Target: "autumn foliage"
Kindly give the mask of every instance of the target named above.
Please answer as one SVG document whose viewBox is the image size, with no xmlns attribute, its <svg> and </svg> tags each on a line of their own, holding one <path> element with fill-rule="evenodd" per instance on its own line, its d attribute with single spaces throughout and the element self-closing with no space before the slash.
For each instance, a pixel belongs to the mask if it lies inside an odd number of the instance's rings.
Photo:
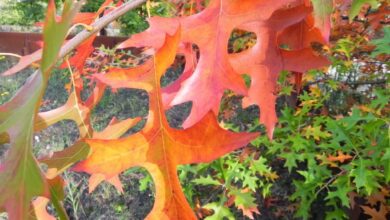
<svg viewBox="0 0 390 220">
<path fill-rule="evenodd" d="M 233 132 L 225 129 L 217 120 L 223 95 L 228 90 L 243 96 L 243 106 L 258 105 L 260 110 L 259 120 L 265 127 L 268 138 L 272 139 L 277 119 L 275 108 L 278 89 L 277 80 L 282 69 L 294 73 L 296 86 L 301 84 L 302 74 L 311 69 L 325 67 L 330 63 L 321 49 L 313 49 L 315 44 L 326 45 L 329 40 L 331 15 L 312 6 L 322 1 L 279 0 L 275 1 L 261 0 L 212 0 L 207 4 L 202 1 L 194 1 L 195 7 L 189 12 L 183 12 L 181 16 L 170 18 L 150 17 L 148 29 L 131 37 L 117 46 L 117 50 L 133 47 L 142 48 L 148 56 L 133 67 L 111 67 L 101 72 L 90 72 L 85 69 L 87 58 L 91 56 L 94 50 L 93 44 L 96 34 L 91 35 L 64 58 L 57 58 L 70 26 L 77 23 L 89 25 L 102 14 L 107 14 L 114 11 L 109 5 L 121 7 L 122 3 L 106 0 L 97 13 L 77 13 L 80 4 L 67 0 L 61 17 L 56 16 L 54 1 L 50 0 L 44 27 L 44 45 L 42 50 L 35 53 L 34 57 L 41 53 L 40 67 L 27 81 L 10 101 L 0 106 L 0 144 L 7 143 L 11 145 L 5 160 L 0 166 L 0 211 L 6 211 L 11 219 L 52 218 L 44 209 L 49 200 L 53 203 L 60 218 L 68 218 L 61 205 L 64 184 L 60 174 L 68 169 L 90 174 L 89 189 L 91 193 L 103 180 L 113 184 L 119 192 L 124 192 L 118 175 L 132 167 L 144 167 L 152 177 L 155 185 L 155 203 L 147 219 L 197 219 L 183 194 L 177 174 L 177 165 L 210 162 L 246 145 L 261 134 L 253 132 Z M 90 120 L 91 111 L 100 101 L 107 87 L 114 91 L 125 88 L 142 89 L 149 94 L 149 111 L 144 128 L 136 133 L 121 137 L 142 119 L 137 118 L 120 121 L 114 119 L 102 132 L 93 131 Z M 35 158 L 32 153 L 32 138 L 34 133 L 65 119 L 74 120 L 80 131 L 80 139 L 73 145 L 48 157 Z M 52 70 L 58 62 L 61 68 L 71 69 L 71 83 L 68 87 L 70 94 L 68 101 L 62 107 L 46 112 L 38 112 Z M 169 127 L 165 113 L 170 107 L 187 102 L 192 102 L 191 112 L 180 129 Z M 228 47 L 230 36 L 235 31 L 253 32 L 256 37 L 254 45 L 243 51 L 231 53 Z M 177 55 L 185 56 L 185 67 L 183 73 L 177 80 L 165 87 L 161 87 L 161 78 L 174 62 Z M 4 74 L 13 75 L 30 64 L 31 56 L 21 57 L 19 63 Z M 351 157 L 340 152 L 336 155 L 327 157 L 329 163 L 349 161 Z M 93 87 L 90 96 L 83 100 L 82 93 L 85 87 Z M 242 207 L 243 212 L 250 217 L 258 210 Z M 251 83 L 247 88 L 243 76 L 250 75 Z M 42 170 L 39 164 L 47 164 L 47 170 Z"/>
</svg>

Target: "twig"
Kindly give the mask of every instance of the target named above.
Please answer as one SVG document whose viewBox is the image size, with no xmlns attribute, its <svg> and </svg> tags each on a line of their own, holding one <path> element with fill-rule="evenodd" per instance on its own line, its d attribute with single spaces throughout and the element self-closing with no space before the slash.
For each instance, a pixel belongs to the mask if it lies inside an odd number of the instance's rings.
<svg viewBox="0 0 390 220">
<path fill-rule="evenodd" d="M 387 83 L 386 80 L 378 80 L 376 81 L 363 81 L 347 82 L 342 82 L 343 84 L 350 85 L 370 85 L 381 84 L 385 84 Z"/>
<path fill-rule="evenodd" d="M 346 172 L 346 170 L 343 170 L 328 180 L 315 194 L 316 196 L 317 197 L 320 192 L 324 189 L 326 188 L 334 181 L 340 176 L 345 174 Z"/>
<path fill-rule="evenodd" d="M 115 9 L 108 14 L 100 18 L 91 25 L 92 29 L 90 30 L 85 30 L 81 32 L 67 42 L 65 44 L 61 49 L 59 55 L 59 59 L 63 58 L 66 55 L 91 36 L 95 34 L 110 23 L 126 13 L 127 12 L 137 7 L 147 0 L 134 0 L 125 3 Z M 42 56 L 42 50 L 39 50 L 29 55 L 28 56 L 28 61 L 24 60 L 24 62 L 20 62 L 13 67 L 7 71 L 2 74 L 4 75 L 10 75 L 19 71 L 25 68 L 35 62 L 39 61 Z"/>
<path fill-rule="evenodd" d="M 348 85 L 372 85 L 381 84 L 385 84 L 388 82 L 385 80 L 377 80 L 375 81 L 371 80 L 369 81 L 362 81 L 350 82 L 344 81 L 346 82 L 340 82 L 341 84 Z M 307 83 L 307 85 L 314 85 L 320 83 L 326 82 L 327 79 L 320 79 L 315 81 Z"/>
<path fill-rule="evenodd" d="M 11 56 L 19 58 L 23 57 L 19 55 L 18 54 L 10 53 L 9 53 L 0 53 L 0 56 Z"/>
<path fill-rule="evenodd" d="M 147 0 L 132 0 L 134 1 L 127 2 L 124 4 L 118 7 L 114 10 L 108 14 L 102 17 L 92 24 L 92 29 L 91 31 L 85 30 L 76 35 L 76 36 L 67 42 L 61 50 L 59 57 L 61 58 L 63 57 L 70 52 L 80 44 L 91 36 L 99 31 L 110 23 L 126 13 L 127 12 L 137 7 L 146 1 Z"/>
</svg>

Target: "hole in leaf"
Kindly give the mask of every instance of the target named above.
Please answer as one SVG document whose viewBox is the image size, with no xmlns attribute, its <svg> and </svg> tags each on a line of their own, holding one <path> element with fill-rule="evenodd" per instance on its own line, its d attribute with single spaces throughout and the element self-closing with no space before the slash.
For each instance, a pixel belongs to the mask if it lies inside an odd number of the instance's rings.
<svg viewBox="0 0 390 220">
<path fill-rule="evenodd" d="M 141 117 L 145 117 L 148 115 L 149 105 L 149 101 L 148 94 L 144 90 L 132 89 L 119 89 L 115 92 L 111 91 L 111 89 L 106 89 L 104 95 L 100 101 L 95 107 L 92 112 L 91 116 L 91 120 L 94 130 L 99 131 L 103 130 L 115 116 L 119 121 L 124 120 L 130 118 Z"/>
<path fill-rule="evenodd" d="M 246 87 L 249 88 L 250 88 L 251 84 L 251 79 L 250 75 L 246 74 L 242 74 L 241 77 L 244 79 Z"/>
<path fill-rule="evenodd" d="M 228 44 L 228 53 L 238 53 L 251 48 L 255 45 L 257 41 L 256 34 L 253 32 L 249 32 L 244 30 L 238 29 L 234 29 L 232 33 L 231 34 Z"/>
<path fill-rule="evenodd" d="M 83 88 L 80 93 L 81 99 L 83 102 L 85 101 L 92 95 L 93 91 L 94 88 L 96 84 L 95 82 L 91 83 L 91 80 L 88 78 L 83 77 Z"/>
<path fill-rule="evenodd" d="M 188 117 L 191 111 L 192 106 L 192 102 L 187 102 L 177 105 L 174 106 L 165 112 L 169 125 L 173 128 L 183 128 L 181 127 L 186 118 Z"/>
<path fill-rule="evenodd" d="M 165 73 L 161 78 L 160 82 L 162 87 L 165 87 L 175 82 L 182 74 L 185 67 L 186 63 L 185 57 L 182 55 L 177 55 L 173 64 L 169 67 Z"/>
<path fill-rule="evenodd" d="M 194 70 L 196 66 L 197 61 L 199 57 L 199 49 L 197 45 L 193 44 L 186 43 L 185 45 L 180 47 L 179 51 L 179 55 L 177 55 L 174 62 L 171 66 L 161 78 L 161 82 L 160 82 L 162 87 L 173 87 L 176 82 L 179 87 L 181 83 L 189 77 L 190 77 Z"/>
<path fill-rule="evenodd" d="M 3 164 L 4 163 L 6 158 L 7 158 L 8 151 L 11 147 L 12 146 L 8 143 L 3 143 L 5 144 L 0 144 L 0 164 Z"/>
<path fill-rule="evenodd" d="M 123 187 L 124 194 L 119 194 L 114 186 L 104 181 L 98 185 L 92 193 L 88 193 L 88 181 L 89 175 L 84 173 L 66 172 L 63 174 L 64 180 L 68 183 L 66 187 L 66 192 L 65 207 L 71 219 L 144 219 L 151 210 L 153 206 L 155 198 L 154 197 L 154 184 L 148 172 L 143 168 L 135 167 L 124 172 L 119 176 Z"/>
<path fill-rule="evenodd" d="M 219 116 L 218 115 L 219 120 L 224 122 L 225 128 L 238 132 L 247 131 L 255 126 L 256 126 L 256 121 L 259 115 L 260 110 L 257 105 L 252 105 L 245 108 L 242 107 L 242 99 L 243 97 L 235 95 L 232 91 L 226 91 L 222 99 L 220 107 Z"/>
<path fill-rule="evenodd" d="M 134 126 L 130 128 L 127 132 L 122 135 L 121 137 L 126 137 L 132 134 L 134 134 L 142 130 L 146 124 L 147 120 L 147 118 L 144 118 Z"/>
<path fill-rule="evenodd" d="M 34 145 L 33 152 L 37 158 L 50 155 L 54 152 L 62 150 L 67 147 L 72 146 L 79 138 L 79 130 L 77 124 L 72 120 L 62 120 L 34 134 L 33 139 Z"/>
</svg>

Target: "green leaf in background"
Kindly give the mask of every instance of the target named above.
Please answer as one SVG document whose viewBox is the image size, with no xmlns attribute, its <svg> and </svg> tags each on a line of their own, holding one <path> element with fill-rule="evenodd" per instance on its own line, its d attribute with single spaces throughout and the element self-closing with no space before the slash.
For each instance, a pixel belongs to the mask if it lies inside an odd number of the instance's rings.
<svg viewBox="0 0 390 220">
<path fill-rule="evenodd" d="M 297 167 L 297 161 L 303 161 L 304 159 L 303 155 L 302 154 L 290 153 L 283 153 L 279 155 L 286 160 L 284 166 L 285 167 L 287 167 L 289 172 L 291 173 L 292 169 L 293 168 Z"/>
<path fill-rule="evenodd" d="M 315 176 L 312 172 L 304 171 L 298 170 L 300 171 L 296 171 L 301 175 L 305 178 L 305 179 L 304 183 L 307 184 L 309 184 L 315 181 Z"/>
<path fill-rule="evenodd" d="M 377 179 L 381 177 L 383 175 L 377 170 L 371 170 L 369 167 L 369 163 L 370 161 L 362 159 L 359 159 L 357 163 L 355 168 L 351 170 L 350 175 L 351 177 L 355 177 L 353 181 L 356 185 L 358 192 L 363 188 L 364 188 L 368 195 L 371 195 L 371 193 L 378 189 L 380 186 Z"/>
<path fill-rule="evenodd" d="M 245 177 L 244 175 L 243 182 L 243 187 L 247 187 L 253 191 L 256 191 L 257 187 L 257 181 L 260 179 L 256 176 L 246 175 Z"/>
<path fill-rule="evenodd" d="M 301 217 L 304 219 L 309 219 L 310 215 L 310 208 L 312 203 L 315 199 L 315 196 L 314 191 L 315 187 L 306 184 L 301 181 L 299 181 L 293 180 L 293 183 L 296 189 L 296 190 L 290 197 L 291 200 L 300 202 L 300 204 L 297 211 L 295 215 L 295 217 Z"/>
<path fill-rule="evenodd" d="M 253 212 L 258 213 L 259 215 L 259 211 L 257 209 L 257 205 L 255 201 L 256 200 L 254 197 L 252 192 L 250 191 L 243 190 L 237 189 L 232 189 L 229 193 L 229 195 L 234 197 L 235 198 L 234 201 L 235 205 L 237 208 L 242 210 L 244 215 L 250 217 L 252 220 L 253 218 Z"/>
<path fill-rule="evenodd" d="M 145 177 L 140 179 L 139 182 L 139 190 L 142 192 L 146 191 L 149 187 L 152 183 L 153 185 L 153 180 L 151 176 L 148 173 Z"/>
<path fill-rule="evenodd" d="M 325 199 L 329 200 L 334 198 L 338 198 L 343 206 L 350 208 L 350 205 L 348 193 L 352 191 L 352 188 L 347 184 L 338 184 L 335 182 L 336 184 L 334 184 L 336 188 L 336 190 L 334 191 L 329 191 L 328 194 Z M 340 182 L 339 179 L 338 182 Z"/>
<path fill-rule="evenodd" d="M 228 207 L 224 206 L 224 202 L 213 202 L 215 203 L 210 203 L 205 205 L 204 208 L 211 209 L 214 211 L 213 215 L 206 217 L 205 220 L 220 220 L 222 219 L 233 220 L 235 219 L 233 214 Z"/>
<path fill-rule="evenodd" d="M 198 185 L 213 185 L 217 186 L 221 185 L 221 183 L 214 179 L 209 175 L 205 176 L 207 177 L 202 177 L 202 176 L 198 178 L 193 180 L 192 182 Z"/>
<path fill-rule="evenodd" d="M 253 162 L 253 168 L 261 175 L 265 175 L 263 174 L 268 173 L 270 172 L 270 168 L 267 165 L 267 159 L 265 159 L 265 158 L 261 156 L 256 160 L 251 161 Z"/>
<path fill-rule="evenodd" d="M 384 163 L 384 168 L 385 172 L 384 173 L 386 181 L 386 182 L 390 182 L 390 148 L 389 146 L 386 150 L 385 154 L 383 155 L 382 160 Z"/>
<path fill-rule="evenodd" d="M 378 109 L 380 110 L 384 108 L 389 102 L 390 98 L 390 94 L 384 90 L 376 89 L 374 92 L 374 93 L 376 97 L 370 104 L 369 106 L 372 108 Z M 390 39 L 390 26 L 388 29 L 388 34 Z"/>
<path fill-rule="evenodd" d="M 377 0 L 353 0 L 349 13 L 349 22 L 352 22 L 354 18 L 358 15 L 360 11 L 362 6 L 365 4 L 370 4 L 373 8 L 377 8 L 378 6 L 379 5 Z"/>
<path fill-rule="evenodd" d="M 371 41 L 376 47 L 374 51 L 372 52 L 371 56 L 375 57 L 376 56 L 380 54 L 390 54 L 390 26 L 387 26 L 383 28 L 384 33 L 384 37 L 380 39 L 373 40 Z"/>
<path fill-rule="evenodd" d="M 255 200 L 255 199 L 252 194 L 252 192 L 248 191 L 248 192 L 237 189 L 232 189 L 228 194 L 235 197 L 234 201 L 236 206 L 239 207 L 239 206 L 248 207 L 256 207 Z"/>
<path fill-rule="evenodd" d="M 345 213 L 342 209 L 336 209 L 336 210 L 329 212 L 326 213 L 326 215 L 325 220 L 333 220 L 348 219 L 348 218 Z"/>
</svg>

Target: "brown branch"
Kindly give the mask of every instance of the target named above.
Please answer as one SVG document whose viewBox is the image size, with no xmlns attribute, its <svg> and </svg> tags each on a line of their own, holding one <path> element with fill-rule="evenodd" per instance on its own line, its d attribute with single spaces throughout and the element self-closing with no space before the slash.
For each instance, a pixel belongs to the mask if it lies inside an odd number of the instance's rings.
<svg viewBox="0 0 390 220">
<path fill-rule="evenodd" d="M 387 82 L 384 78 L 383 80 L 379 80 L 373 81 L 375 80 L 363 81 L 352 82 L 348 82 L 338 81 L 342 84 L 347 85 L 371 85 L 382 84 L 386 84 Z M 311 82 L 310 82 L 305 85 L 314 85 L 320 83 L 326 82 L 328 79 L 324 78 L 326 79 L 321 79 Z"/>
<path fill-rule="evenodd" d="M 127 12 L 137 7 L 147 0 L 134 0 L 125 3 L 115 9 L 108 14 L 102 17 L 95 21 L 92 25 L 92 30 L 85 30 L 81 32 L 67 42 L 65 44 L 61 49 L 59 55 L 59 59 L 62 58 L 91 36 L 99 31 L 110 23 L 126 13 Z M 1 75 L 11 75 L 25 68 L 35 62 L 41 60 L 42 54 L 42 49 L 41 49 L 31 54 L 26 56 L 23 60 L 23 56 L 19 63 L 14 66 Z"/>
<path fill-rule="evenodd" d="M 340 176 L 345 174 L 346 172 L 346 170 L 341 170 L 339 173 L 333 176 L 318 190 L 317 190 L 315 194 L 316 196 L 317 197 L 320 192 L 326 188 L 328 188 L 328 186 L 332 183 Z"/>
</svg>

